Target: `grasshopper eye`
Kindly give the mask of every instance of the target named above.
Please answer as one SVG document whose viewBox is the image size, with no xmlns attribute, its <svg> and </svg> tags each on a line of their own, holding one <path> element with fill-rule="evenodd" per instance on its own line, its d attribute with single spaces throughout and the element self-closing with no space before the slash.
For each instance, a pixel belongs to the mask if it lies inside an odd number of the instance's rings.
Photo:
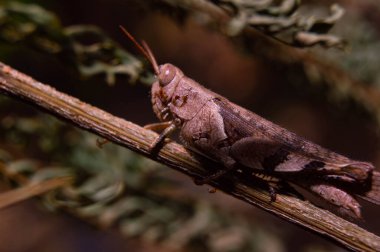
<svg viewBox="0 0 380 252">
<path fill-rule="evenodd" d="M 164 64 L 166 65 L 161 66 L 159 70 L 158 81 L 159 79 L 160 86 L 164 87 L 165 86 L 169 84 L 175 77 L 176 73 L 174 66 L 168 64 Z"/>
</svg>

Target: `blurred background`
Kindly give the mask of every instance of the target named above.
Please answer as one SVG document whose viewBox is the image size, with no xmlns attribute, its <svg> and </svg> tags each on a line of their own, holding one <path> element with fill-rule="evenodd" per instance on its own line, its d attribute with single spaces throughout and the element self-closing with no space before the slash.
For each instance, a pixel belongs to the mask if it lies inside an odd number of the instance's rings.
<svg viewBox="0 0 380 252">
<path fill-rule="evenodd" d="M 0 60 L 42 82 L 120 117 L 140 125 L 157 122 L 150 105 L 150 85 L 153 80 L 151 70 L 134 46 L 122 33 L 118 26 L 123 24 L 138 40 L 143 39 L 149 44 L 159 64 L 169 62 L 181 68 L 187 76 L 236 103 L 302 136 L 330 149 L 355 159 L 369 161 L 380 167 L 379 136 L 380 117 L 379 24 L 380 4 L 376 1 L 334 1 L 346 10 L 344 16 L 340 17 L 340 7 L 331 7 L 332 1 L 303 1 L 299 7 L 295 1 L 275 1 L 264 9 L 258 2 L 251 4 L 240 1 L 210 1 L 234 18 L 225 25 L 219 15 L 210 15 L 212 8 L 194 5 L 197 1 L 127 1 L 113 0 L 19 1 L 0 1 Z M 97 137 L 58 120 L 47 114 L 17 100 L 0 96 L 0 143 L 1 177 L 0 189 L 4 192 L 22 185 L 20 176 L 24 182 L 67 172 L 74 175 L 78 181 L 73 188 L 58 195 L 52 193 L 0 210 L 0 251 L 277 251 L 345 251 L 331 242 L 220 192 L 208 194 L 209 186 L 196 186 L 190 178 L 110 143 L 100 148 L 96 145 Z M 361 201 L 364 220 L 357 224 L 380 235 L 380 220 L 376 214 L 380 208 Z M 301 18 L 294 22 L 294 10 Z M 264 23 L 251 17 L 266 18 Z M 293 8 L 286 8 L 281 5 L 285 2 Z M 308 42 L 317 36 L 319 42 Z M 255 27 L 246 32 L 245 27 Z"/>
</svg>

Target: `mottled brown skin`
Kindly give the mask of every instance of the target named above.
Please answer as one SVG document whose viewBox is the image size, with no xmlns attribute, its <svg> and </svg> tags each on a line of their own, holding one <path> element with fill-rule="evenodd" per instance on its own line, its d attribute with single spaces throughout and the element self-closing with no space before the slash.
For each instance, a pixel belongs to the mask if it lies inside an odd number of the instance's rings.
<svg viewBox="0 0 380 252">
<path fill-rule="evenodd" d="M 152 85 L 152 98 L 153 110 L 161 121 L 172 121 L 180 131 L 180 137 L 183 143 L 189 148 L 223 163 L 227 171 L 240 167 L 244 167 L 279 176 L 297 182 L 304 175 L 307 181 L 312 182 L 314 178 L 318 181 L 323 180 L 327 182 L 320 184 L 316 183 L 312 184 L 298 183 L 333 204 L 349 212 L 356 217 L 360 217 L 360 206 L 353 196 L 345 191 L 334 186 L 335 181 L 353 187 L 368 187 L 360 192 L 361 196 L 372 202 L 379 204 L 379 177 L 371 163 L 352 160 L 306 140 L 271 122 L 229 101 L 225 98 L 205 88 L 183 74 L 181 70 L 170 64 L 164 64 L 159 67 L 158 80 Z M 216 175 L 211 175 L 210 178 L 216 178 L 225 172 L 221 171 Z"/>
</svg>

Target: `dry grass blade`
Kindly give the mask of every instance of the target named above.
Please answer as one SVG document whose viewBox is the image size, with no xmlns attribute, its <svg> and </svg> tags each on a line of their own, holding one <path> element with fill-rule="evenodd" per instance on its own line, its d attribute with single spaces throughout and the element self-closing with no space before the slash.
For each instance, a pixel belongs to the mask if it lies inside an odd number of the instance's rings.
<svg viewBox="0 0 380 252">
<path fill-rule="evenodd" d="M 59 178 L 54 178 L 49 180 L 38 182 L 39 183 L 28 184 L 22 187 L 9 191 L 0 194 L 0 209 L 7 207 L 19 202 L 30 198 L 36 196 L 46 193 L 50 191 L 69 184 L 71 183 L 72 179 L 71 177 L 63 177 Z"/>
</svg>

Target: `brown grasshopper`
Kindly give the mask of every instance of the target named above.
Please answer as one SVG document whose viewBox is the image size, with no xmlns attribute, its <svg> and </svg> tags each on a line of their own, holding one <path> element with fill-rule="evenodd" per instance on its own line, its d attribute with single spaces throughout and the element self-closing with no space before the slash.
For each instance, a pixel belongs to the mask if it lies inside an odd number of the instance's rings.
<svg viewBox="0 0 380 252">
<path fill-rule="evenodd" d="M 151 91 L 151 98 L 154 112 L 162 123 L 150 125 L 149 128 L 165 128 L 152 145 L 152 150 L 158 146 L 165 138 L 176 129 L 180 129 L 180 138 L 186 147 L 211 158 L 223 164 L 225 168 L 205 178 L 195 180 L 197 184 L 204 184 L 216 179 L 230 171 L 241 169 L 247 169 L 253 174 L 264 174 L 277 177 L 301 186 L 318 195 L 329 203 L 337 207 L 340 212 L 355 218 L 361 218 L 360 205 L 355 198 L 356 195 L 376 204 L 380 204 L 380 173 L 375 171 L 373 164 L 366 162 L 356 161 L 328 150 L 318 145 L 306 140 L 287 130 L 231 102 L 225 98 L 207 89 L 188 77 L 177 67 L 171 64 L 158 65 L 150 49 L 144 41 L 141 46 L 122 26 L 124 32 L 135 44 L 148 60 L 152 66 L 157 79 L 153 84 Z M 272 201 L 276 196 L 272 194 Z"/>
</svg>

